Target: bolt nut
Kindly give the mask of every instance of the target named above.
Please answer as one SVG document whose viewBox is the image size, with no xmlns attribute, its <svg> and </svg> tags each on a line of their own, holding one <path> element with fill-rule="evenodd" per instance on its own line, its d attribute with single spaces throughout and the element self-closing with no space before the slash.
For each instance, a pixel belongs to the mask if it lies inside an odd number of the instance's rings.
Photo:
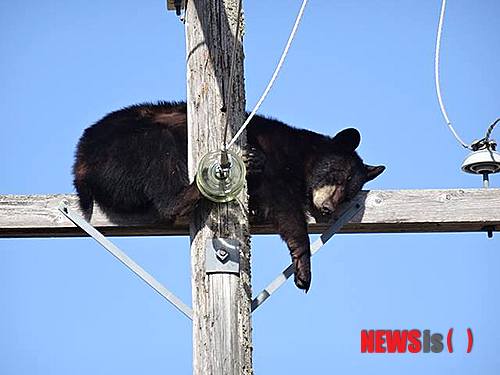
<svg viewBox="0 0 500 375">
<path fill-rule="evenodd" d="M 228 259 L 229 255 L 229 252 L 223 249 L 220 249 L 216 251 L 216 255 L 218 259 L 222 262 L 224 262 Z"/>
</svg>

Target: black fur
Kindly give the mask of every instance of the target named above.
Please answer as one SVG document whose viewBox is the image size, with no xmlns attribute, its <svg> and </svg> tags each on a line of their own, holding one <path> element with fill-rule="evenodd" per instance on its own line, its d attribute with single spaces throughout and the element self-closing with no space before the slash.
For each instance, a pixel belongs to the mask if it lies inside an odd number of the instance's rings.
<svg viewBox="0 0 500 375">
<path fill-rule="evenodd" d="M 178 216 L 187 215 L 202 197 L 196 186 L 188 183 L 186 108 L 185 103 L 161 102 L 157 104 L 135 105 L 109 114 L 85 131 L 78 144 L 73 172 L 75 185 L 85 217 L 90 220 L 94 200 L 108 214 L 124 214 L 153 213 L 164 221 L 171 222 Z M 309 240 L 305 215 L 305 211 L 333 212 L 338 204 L 355 196 L 366 182 L 380 174 L 385 167 L 366 167 L 355 151 L 361 139 L 356 129 L 346 129 L 333 138 L 305 130 L 293 128 L 273 119 L 256 116 L 248 127 L 247 174 L 250 211 L 258 218 L 271 220 L 289 248 L 295 268 L 295 282 L 298 287 L 307 291 L 311 281 Z M 319 207 L 313 205 L 314 191 L 329 184 L 337 186 L 336 192 Z"/>
</svg>

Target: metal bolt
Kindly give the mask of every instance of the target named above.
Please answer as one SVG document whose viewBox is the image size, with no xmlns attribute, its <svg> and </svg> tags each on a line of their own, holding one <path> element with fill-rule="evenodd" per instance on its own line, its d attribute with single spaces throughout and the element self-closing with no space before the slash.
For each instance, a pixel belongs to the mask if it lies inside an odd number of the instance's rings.
<svg viewBox="0 0 500 375">
<path fill-rule="evenodd" d="M 223 262 L 228 259 L 229 254 L 226 250 L 222 249 L 220 249 L 216 251 L 216 255 L 218 259 L 222 262 Z"/>
</svg>

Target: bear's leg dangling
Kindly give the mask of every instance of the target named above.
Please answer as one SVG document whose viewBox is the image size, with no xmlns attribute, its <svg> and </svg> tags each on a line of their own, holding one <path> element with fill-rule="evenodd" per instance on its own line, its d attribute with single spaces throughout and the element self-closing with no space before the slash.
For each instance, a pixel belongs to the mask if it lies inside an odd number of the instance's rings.
<svg viewBox="0 0 500 375">
<path fill-rule="evenodd" d="M 275 220 L 278 232 L 283 240 L 287 243 L 292 259 L 295 270 L 294 273 L 294 281 L 297 287 L 304 290 L 307 293 L 311 283 L 311 258 L 309 237 L 307 231 L 307 224 L 303 212 L 300 209 L 296 210 L 291 210 L 275 212 Z"/>
</svg>

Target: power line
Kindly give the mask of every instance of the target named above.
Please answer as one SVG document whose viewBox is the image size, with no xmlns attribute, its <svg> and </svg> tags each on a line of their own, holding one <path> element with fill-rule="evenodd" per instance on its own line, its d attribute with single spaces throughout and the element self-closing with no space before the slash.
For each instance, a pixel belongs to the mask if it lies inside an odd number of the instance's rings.
<svg viewBox="0 0 500 375">
<path fill-rule="evenodd" d="M 284 50 L 279 61 L 271 78 L 265 90 L 252 111 L 248 117 L 238 131 L 231 140 L 227 146 L 227 148 L 230 148 L 245 129 L 255 115 L 271 89 L 285 60 L 303 15 L 305 8 L 307 4 L 308 0 L 303 0 L 301 7 L 297 16 L 290 35 Z"/>
<path fill-rule="evenodd" d="M 435 54 L 435 80 L 436 92 L 441 112 L 449 129 L 453 135 L 456 139 L 464 148 L 471 149 L 470 145 L 466 144 L 460 137 L 455 130 L 452 125 L 447 114 L 442 97 L 439 76 L 439 67 L 440 53 L 441 37 L 443 24 L 446 5 L 446 0 L 442 0 L 441 10 L 440 15 L 438 26 L 436 43 Z"/>
</svg>

